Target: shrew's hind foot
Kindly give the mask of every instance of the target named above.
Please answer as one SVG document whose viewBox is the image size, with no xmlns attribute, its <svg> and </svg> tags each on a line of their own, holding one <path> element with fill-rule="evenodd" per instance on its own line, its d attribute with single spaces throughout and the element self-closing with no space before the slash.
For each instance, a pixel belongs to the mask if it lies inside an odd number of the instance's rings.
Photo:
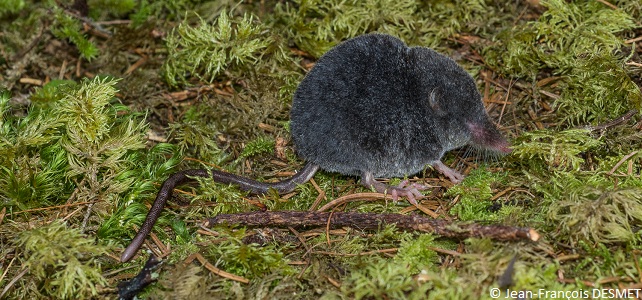
<svg viewBox="0 0 642 300">
<path fill-rule="evenodd" d="M 455 184 L 459 183 L 463 180 L 465 176 L 459 172 L 455 170 L 450 168 L 444 164 L 440 161 L 435 161 L 432 165 L 434 168 L 447 177 Z"/>
<path fill-rule="evenodd" d="M 418 205 L 417 199 L 420 199 L 424 197 L 419 190 L 424 190 L 428 187 L 419 184 L 413 183 L 409 184 L 409 181 L 407 180 L 402 181 L 399 185 L 393 186 L 382 183 L 375 180 L 373 174 L 369 172 L 362 172 L 361 184 L 369 188 L 374 188 L 378 192 L 384 194 L 391 194 L 393 201 L 397 201 L 401 197 L 406 197 L 410 203 L 414 205 Z"/>
</svg>

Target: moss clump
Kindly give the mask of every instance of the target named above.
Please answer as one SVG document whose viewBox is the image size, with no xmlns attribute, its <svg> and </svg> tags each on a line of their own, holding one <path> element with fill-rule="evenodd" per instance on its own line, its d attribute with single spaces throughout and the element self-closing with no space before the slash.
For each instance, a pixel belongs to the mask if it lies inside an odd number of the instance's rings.
<svg viewBox="0 0 642 300">
<path fill-rule="evenodd" d="M 17 244 L 25 259 L 23 266 L 29 270 L 28 275 L 36 280 L 29 280 L 25 289 L 16 293 L 30 299 L 29 294 L 47 298 L 68 299 L 88 298 L 92 296 L 97 296 L 99 288 L 107 286 L 107 282 L 102 273 L 102 260 L 111 247 L 103 245 L 96 245 L 94 239 L 85 237 L 78 229 L 68 228 L 64 223 L 57 221 L 39 228 L 23 231 L 19 234 Z M 31 293 L 24 293 L 30 290 Z"/>
<path fill-rule="evenodd" d="M 585 1 L 569 3 L 561 0 L 547 0 L 540 3 L 547 9 L 538 19 L 506 30 L 498 36 L 498 45 L 485 49 L 485 60 L 500 72 L 518 77 L 536 78 L 539 72 L 546 70 L 556 76 L 561 76 L 562 83 L 556 91 L 561 96 L 555 103 L 565 124 L 573 125 L 593 121 L 601 121 L 618 116 L 632 106 L 639 106 L 642 102 L 642 95 L 630 75 L 632 70 L 624 64 L 629 58 L 620 51 L 624 41 L 618 34 L 636 27 L 631 15 L 621 10 L 615 10 L 595 1 Z"/>
<path fill-rule="evenodd" d="M 25 6 L 25 1 L 23 0 L 8 0 L 1 3 L 0 4 L 0 17 L 2 17 L 5 15 L 18 12 L 19 11 Z"/>
<path fill-rule="evenodd" d="M 501 66 L 503 71 L 524 76 L 533 76 L 546 67 L 563 74 L 570 72 L 575 68 L 577 59 L 587 55 L 610 56 L 623 45 L 622 40 L 617 34 L 635 27 L 632 17 L 624 11 L 610 9 L 599 2 L 585 1 L 570 3 L 559 0 L 548 0 L 539 2 L 547 10 L 535 21 L 527 22 L 519 26 L 507 29 L 499 37 L 499 45 L 488 49 L 486 57 L 490 62 L 495 63 L 503 62 Z"/>
<path fill-rule="evenodd" d="M 426 293 L 428 289 L 428 285 L 418 285 L 408 273 L 407 267 L 387 260 L 380 259 L 369 261 L 368 264 L 359 270 L 353 271 L 346 279 L 342 288 L 342 293 L 356 299 L 425 299 Z"/>
<path fill-rule="evenodd" d="M 642 241 L 640 233 L 633 229 L 642 225 L 642 203 L 641 188 L 632 188 L 607 191 L 586 187 L 581 191 L 573 191 L 564 198 L 553 202 L 549 208 L 548 219 L 559 225 L 553 234 L 559 238 L 568 239 L 572 242 L 583 240 L 598 243 L 622 243 L 633 242 L 638 243 Z"/>
<path fill-rule="evenodd" d="M 261 137 L 249 142 L 246 146 L 243 151 L 239 156 L 245 158 L 251 157 L 257 155 L 268 153 L 273 153 L 275 148 L 275 140 L 265 137 Z"/>
<path fill-rule="evenodd" d="M 394 1 L 390 0 L 380 1 L 322 1 L 318 0 L 308 1 L 299 0 L 277 5 L 276 10 L 276 16 L 279 26 L 283 28 L 288 36 L 294 40 L 298 47 L 316 57 L 320 56 L 340 41 L 368 32 L 382 30 L 387 32 L 400 30 L 405 27 L 407 31 L 415 24 L 416 18 L 413 14 L 417 12 L 417 1 Z"/>
<path fill-rule="evenodd" d="M 67 39 L 76 46 L 82 57 L 88 60 L 91 60 L 97 57 L 99 50 L 96 45 L 87 38 L 88 37 L 81 32 L 82 25 L 80 21 L 70 16 L 59 10 L 57 10 L 56 17 L 56 23 L 52 32 L 58 39 Z"/>
<path fill-rule="evenodd" d="M 60 194 L 69 192 L 70 188 L 65 177 L 64 171 L 67 164 L 67 159 L 59 144 L 52 144 L 52 140 L 59 140 L 61 122 L 59 117 L 53 116 L 50 112 L 37 109 L 33 109 L 27 117 L 23 119 L 14 118 L 9 112 L 11 108 L 9 104 L 10 98 L 8 92 L 4 92 L 0 98 L 1 117 L 0 136 L 0 197 L 3 201 L 2 206 L 15 207 L 23 209 L 40 206 L 44 203 L 56 203 Z"/>
<path fill-rule="evenodd" d="M 245 244 L 237 237 L 243 237 L 246 231 L 242 230 L 231 234 L 227 235 L 225 240 L 218 244 L 208 247 L 207 256 L 217 260 L 219 265 L 228 272 L 248 278 L 254 278 L 267 275 L 273 273 L 285 275 L 291 275 L 295 273 L 294 269 L 288 265 L 283 252 L 274 245 L 265 245 L 261 246 L 254 244 Z"/>
<path fill-rule="evenodd" d="M 245 211 L 252 206 L 247 202 L 242 199 L 247 196 L 248 193 L 239 189 L 237 185 L 216 183 L 208 178 L 197 178 L 199 184 L 202 188 L 199 193 L 191 200 L 196 203 L 200 201 L 216 201 L 216 204 L 208 207 L 196 207 L 188 211 L 187 217 L 199 215 L 214 216 L 223 213 L 237 213 Z"/>
<path fill-rule="evenodd" d="M 207 107 L 204 105 L 200 106 L 195 106 L 188 110 L 185 114 L 182 121 L 170 124 L 170 135 L 179 148 L 181 152 L 185 152 L 190 148 L 193 153 L 202 159 L 208 159 L 216 155 L 220 155 L 221 151 L 216 142 L 216 137 L 219 133 L 214 124 L 208 123 L 206 116 Z"/>
<path fill-rule="evenodd" d="M 489 20 L 488 16 L 493 14 L 494 8 L 488 5 L 487 1 L 474 0 L 454 1 L 439 1 L 428 4 L 421 1 L 410 0 L 398 1 L 391 0 L 379 1 L 343 1 L 339 0 L 325 1 L 318 0 L 310 1 L 300 0 L 277 4 L 273 18 L 273 26 L 282 29 L 286 36 L 294 42 L 298 48 L 317 58 L 339 42 L 369 32 L 381 32 L 401 37 L 411 44 L 435 47 L 441 46 L 442 41 L 468 31 L 483 31 L 485 27 L 492 27 L 496 19 Z"/>
<path fill-rule="evenodd" d="M 174 159 L 164 157 L 174 148 L 161 145 L 149 151 L 144 151 L 145 143 L 146 123 L 140 118 L 141 114 L 133 114 L 115 102 L 117 80 L 105 77 L 79 82 L 57 82 L 34 93 L 34 100 L 24 116 L 16 115 L 8 93 L 2 93 L 0 99 L 0 192 L 1 206 L 16 214 L 15 219 L 40 217 L 40 213 L 25 210 L 63 204 L 72 205 L 79 203 L 87 205 L 85 214 L 69 215 L 70 229 L 60 223 L 44 229 L 26 232 L 17 237 L 26 252 L 34 252 L 26 264 L 33 265 L 41 279 L 46 281 L 45 290 L 31 289 L 15 291 L 27 298 L 40 293 L 56 298 L 71 298 L 95 295 L 97 285 L 106 285 L 98 264 L 87 260 L 87 255 L 105 256 L 107 241 L 120 240 L 132 234 L 127 222 L 133 219 L 142 221 L 147 212 L 146 207 L 128 204 L 153 196 L 156 190 L 150 179 L 165 177 L 178 162 Z M 80 231 L 104 222 L 105 226 L 98 230 L 100 242 L 80 238 Z M 3 237 L 16 236 L 20 231 L 10 233 L 3 229 Z"/>
<path fill-rule="evenodd" d="M 167 82 L 172 86 L 188 83 L 188 78 L 193 77 L 207 82 L 211 82 L 224 71 L 233 73 L 244 72 L 253 73 L 255 64 L 261 59 L 265 59 L 267 50 L 276 50 L 276 41 L 271 38 L 265 26 L 256 22 L 253 15 L 245 15 L 241 18 L 237 18 L 223 10 L 213 25 L 206 24 L 202 19 L 199 26 L 193 27 L 184 22 L 179 24 L 166 39 L 169 55 L 163 68 Z"/>
<path fill-rule="evenodd" d="M 394 257 L 394 261 L 401 265 L 405 265 L 410 273 L 416 274 L 425 269 L 431 269 L 438 262 L 439 258 L 438 253 L 429 248 L 432 246 L 442 246 L 441 244 L 435 241 L 435 236 L 428 234 L 422 234 L 422 235 L 410 237 L 409 239 L 402 241 L 396 256 Z"/>
<path fill-rule="evenodd" d="M 525 164 L 536 165 L 544 165 L 551 169 L 562 170 L 579 170 L 585 161 L 582 154 L 589 150 L 593 150 L 603 143 L 590 135 L 588 130 L 580 129 L 572 129 L 559 132 L 541 131 L 525 132 L 517 139 L 513 148 L 513 155 Z"/>
<path fill-rule="evenodd" d="M 562 90 L 561 97 L 556 103 L 558 113 L 566 124 L 582 124 L 588 122 L 603 122 L 617 117 L 631 108 L 641 107 L 642 101 L 642 92 L 631 76 L 635 71 L 625 64 L 631 59 L 623 53 L 613 49 L 613 53 L 605 54 L 588 53 L 576 59 L 572 70 L 566 73 L 568 77 L 560 84 Z"/>
<path fill-rule="evenodd" d="M 451 213 L 456 214 L 460 220 L 467 221 L 483 220 L 492 221 L 496 221 L 500 218 L 498 214 L 489 214 L 488 207 L 492 204 L 489 200 L 493 196 L 492 192 L 491 185 L 495 183 L 503 180 L 501 173 L 493 173 L 487 170 L 480 168 L 472 172 L 467 176 L 462 184 L 452 187 L 446 192 L 445 196 L 459 196 L 459 202 L 451 209 Z"/>
</svg>

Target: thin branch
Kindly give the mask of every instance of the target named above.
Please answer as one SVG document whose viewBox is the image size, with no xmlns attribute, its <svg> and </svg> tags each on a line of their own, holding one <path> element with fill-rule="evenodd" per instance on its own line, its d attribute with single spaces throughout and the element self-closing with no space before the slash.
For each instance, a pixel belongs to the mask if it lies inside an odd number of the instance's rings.
<svg viewBox="0 0 642 300">
<path fill-rule="evenodd" d="M 29 268 L 25 268 L 12 279 L 3 290 L 1 294 L 0 292 L 0 298 L 4 298 L 2 297 L 10 290 L 13 285 L 29 271 Z"/>
<path fill-rule="evenodd" d="M 289 211 L 280 211 L 278 212 L 256 212 L 233 214 L 224 214 L 205 220 L 204 227 L 210 227 L 220 224 L 236 224 L 248 226 L 275 226 L 279 227 L 328 226 L 332 228 L 350 227 L 362 230 L 378 230 L 382 225 L 395 224 L 400 230 L 429 232 L 446 237 L 455 238 L 486 237 L 497 240 L 526 240 L 537 241 L 541 236 L 532 228 L 497 225 L 483 225 L 475 223 L 455 223 L 439 219 L 433 219 L 414 215 L 357 213 L 349 212 L 311 212 Z"/>
<path fill-rule="evenodd" d="M 184 262 L 184 266 L 190 263 L 195 259 L 198 260 L 203 266 L 211 272 L 219 276 L 245 284 L 249 283 L 249 280 L 243 277 L 224 271 L 216 267 L 207 261 L 202 255 L 198 253 L 194 253 L 187 258 Z"/>
<path fill-rule="evenodd" d="M 591 131 L 599 131 L 606 130 L 610 128 L 618 125 L 631 119 L 638 112 L 637 108 L 629 111 L 623 115 L 611 121 L 601 124 L 594 126 L 587 126 L 583 128 L 590 130 Z"/>
<path fill-rule="evenodd" d="M 390 195 L 378 193 L 366 192 L 368 193 L 361 193 L 351 194 L 335 199 L 321 207 L 317 211 L 321 212 L 329 210 L 331 208 L 342 204 L 351 202 L 355 200 L 365 201 L 369 201 L 384 200 L 388 199 L 392 200 L 392 197 Z"/>
</svg>

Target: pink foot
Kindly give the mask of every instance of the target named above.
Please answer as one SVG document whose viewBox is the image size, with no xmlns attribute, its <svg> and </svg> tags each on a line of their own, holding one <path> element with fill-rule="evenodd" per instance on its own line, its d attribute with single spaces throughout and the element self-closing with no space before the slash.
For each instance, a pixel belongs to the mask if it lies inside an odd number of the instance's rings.
<svg viewBox="0 0 642 300">
<path fill-rule="evenodd" d="M 455 170 L 450 168 L 444 164 L 440 161 L 437 161 L 432 164 L 433 167 L 441 173 L 446 176 L 454 183 L 459 183 L 464 179 L 464 175 Z"/>
<path fill-rule="evenodd" d="M 406 197 L 410 203 L 414 205 L 418 205 L 417 199 L 420 199 L 424 197 L 420 192 L 420 190 L 424 190 L 428 187 L 414 183 L 408 185 L 409 182 L 406 180 L 402 181 L 398 186 L 392 186 L 384 184 L 375 180 L 373 175 L 368 172 L 363 172 L 362 175 L 361 181 L 363 185 L 369 188 L 374 188 L 377 192 L 385 194 L 389 193 L 392 197 L 393 201 L 397 201 L 401 197 Z"/>
</svg>

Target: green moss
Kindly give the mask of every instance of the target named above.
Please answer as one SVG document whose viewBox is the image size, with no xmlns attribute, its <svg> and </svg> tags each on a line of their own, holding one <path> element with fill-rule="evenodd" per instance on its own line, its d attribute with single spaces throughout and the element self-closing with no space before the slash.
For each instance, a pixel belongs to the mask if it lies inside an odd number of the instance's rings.
<svg viewBox="0 0 642 300">
<path fill-rule="evenodd" d="M 57 37 L 61 39 L 67 39 L 77 47 L 82 57 L 88 60 L 91 60 L 97 57 L 99 51 L 96 45 L 92 42 L 81 32 L 82 26 L 80 21 L 70 16 L 59 10 L 56 10 L 56 21 L 55 26 L 52 30 L 52 33 Z"/>
<path fill-rule="evenodd" d="M 513 156 L 525 164 L 531 165 L 539 167 L 543 166 L 550 170 L 579 170 L 585 160 L 581 155 L 587 151 L 595 149 L 603 144 L 600 140 L 596 139 L 590 135 L 588 130 L 578 129 L 572 129 L 559 132 L 552 132 L 548 130 L 538 131 L 526 132 L 516 139 L 513 148 Z"/>
<path fill-rule="evenodd" d="M 408 31 L 416 21 L 414 14 L 417 10 L 417 3 L 413 1 L 340 1 L 300 0 L 277 5 L 275 15 L 277 24 L 284 30 L 287 36 L 293 40 L 299 48 L 317 57 L 321 55 L 342 40 L 371 31 L 397 31 L 405 27 Z"/>
<path fill-rule="evenodd" d="M 232 235 L 227 235 L 225 240 L 218 244 L 208 247 L 206 256 L 219 261 L 218 265 L 227 272 L 248 278 L 254 278 L 267 275 L 273 273 L 285 275 L 292 275 L 295 271 L 292 267 L 288 265 L 283 253 L 277 246 L 271 245 L 260 246 L 253 244 L 245 244 L 237 237 L 242 237 L 245 231 L 240 231 Z"/>
<path fill-rule="evenodd" d="M 626 56 L 618 53 L 623 44 L 621 33 L 636 27 L 631 15 L 622 10 L 615 10 L 595 1 L 568 2 L 560 0 L 549 0 L 540 2 L 547 9 L 537 20 L 510 28 L 498 35 L 498 42 L 496 46 L 485 49 L 485 60 L 498 71 L 516 77 L 526 77 L 533 80 L 543 69 L 548 69 L 551 74 L 563 77 L 563 83 L 559 91 L 561 98 L 554 104 L 560 108 L 559 112 L 566 124 L 574 125 L 595 120 L 601 121 L 618 116 L 632 106 L 639 106 L 642 102 L 642 95 L 630 76 L 630 70 L 625 66 Z"/>
<path fill-rule="evenodd" d="M 403 265 L 394 263 L 387 260 L 380 259 L 371 261 L 362 269 L 353 271 L 345 281 L 342 286 L 342 292 L 346 295 L 355 299 L 387 299 L 391 298 L 396 299 L 425 299 L 427 286 L 419 286 L 410 275 L 407 267 Z"/>
<path fill-rule="evenodd" d="M 576 59 L 586 55 L 603 55 L 610 56 L 612 51 L 622 46 L 622 39 L 616 35 L 635 26 L 630 15 L 623 11 L 611 9 L 598 2 L 585 1 L 570 3 L 559 0 L 549 0 L 540 2 L 547 10 L 541 15 L 537 21 L 527 22 L 521 25 L 507 29 L 499 37 L 500 47 L 487 49 L 487 58 L 489 62 L 497 62 L 492 58 L 499 58 L 503 62 L 502 71 L 533 76 L 543 68 L 551 68 L 560 74 L 565 74 L 574 68 Z"/>
<path fill-rule="evenodd" d="M 109 216 L 97 233 L 103 243 L 116 240 L 121 241 L 132 232 L 130 227 L 123 225 L 131 218 L 142 220 L 147 212 L 147 207 L 129 204 L 142 198 L 155 196 L 156 189 L 149 179 L 164 178 L 177 163 L 176 159 L 166 159 L 165 155 L 173 153 L 174 147 L 161 144 L 150 151 L 144 151 L 144 136 L 146 132 L 146 123 L 140 120 L 140 114 L 133 114 L 114 101 L 116 80 L 104 77 L 73 84 L 57 82 L 36 92 L 35 100 L 24 117 L 10 114 L 12 107 L 7 93 L 3 93 L 0 102 L 2 114 L 0 142 L 0 152 L 4 154 L 0 160 L 0 197 L 2 206 L 16 213 L 16 219 L 34 217 L 33 213 L 19 211 L 64 203 L 72 205 L 77 202 L 91 202 L 86 214 L 91 221 L 96 216 Z M 78 228 L 53 225 L 41 231 L 30 232 L 19 238 L 27 252 L 39 250 L 29 264 L 43 263 L 42 267 L 47 273 L 38 273 L 39 278 L 46 279 L 45 290 L 20 290 L 28 296 L 40 292 L 55 298 L 72 298 L 79 295 L 96 295 L 97 285 L 106 285 L 99 267 L 92 262 L 88 264 L 83 249 L 97 256 L 105 256 L 105 251 L 100 244 L 89 247 L 86 243 L 96 244 L 95 240 L 81 239 Z M 40 244 L 47 240 L 61 249 L 68 249 L 68 255 L 51 258 L 43 256 L 59 251 Z M 74 247 L 82 247 L 77 254 Z M 75 238 L 79 244 L 70 244 Z M 70 222 L 76 225 L 75 220 L 71 217 Z M 166 163 L 156 163 L 159 159 Z"/>
<path fill-rule="evenodd" d="M 129 18 L 132 20 L 132 26 L 135 28 L 140 26 L 146 22 L 150 17 L 150 16 L 153 12 L 153 10 L 152 6 L 149 2 L 145 0 L 141 0 L 139 3 L 138 8 L 134 13 L 130 14 Z"/>
<path fill-rule="evenodd" d="M 196 207 L 189 211 L 189 215 L 200 215 L 204 214 L 208 216 L 214 216 L 223 213 L 236 213 L 244 211 L 253 206 L 243 199 L 248 193 L 239 189 L 237 185 L 215 183 L 209 178 L 197 178 L 198 181 L 201 188 L 197 196 L 192 199 L 193 203 L 200 203 L 203 201 L 214 201 L 218 204 L 212 206 L 204 207 Z"/>
<path fill-rule="evenodd" d="M 188 83 L 188 77 L 194 77 L 207 82 L 211 82 L 225 70 L 234 69 L 249 72 L 257 61 L 264 55 L 265 51 L 273 41 L 264 33 L 266 29 L 263 25 L 254 21 L 254 16 L 246 15 L 241 18 L 235 18 L 224 10 L 222 10 L 214 25 L 208 25 L 201 19 L 199 26 L 193 27 L 185 22 L 180 23 L 166 39 L 169 55 L 163 68 L 165 72 L 165 77 L 168 83 L 173 86 Z"/>
<path fill-rule="evenodd" d="M 568 77 L 561 85 L 562 90 L 561 97 L 556 103 L 558 111 L 565 123 L 572 124 L 580 124 L 593 121 L 602 122 L 615 118 L 630 109 L 639 107 L 642 103 L 642 93 L 630 75 L 632 71 L 625 65 L 629 58 L 624 58 L 622 53 L 614 54 L 610 53 L 604 55 L 588 53 L 574 60 L 572 68 L 568 73 Z"/>
<path fill-rule="evenodd" d="M 494 221 L 498 220 L 499 216 L 493 213 L 489 213 L 488 208 L 491 204 L 488 200 L 492 197 L 491 183 L 492 184 L 503 180 L 503 176 L 499 173 L 493 173 L 481 168 L 473 171 L 465 178 L 464 182 L 451 188 L 446 192 L 445 196 L 459 196 L 459 202 L 451 209 L 451 213 L 457 214 L 459 220 L 466 221 L 482 221 L 480 220 Z"/>
<path fill-rule="evenodd" d="M 405 240 L 400 245 L 397 254 L 393 260 L 399 264 L 407 267 L 411 273 L 415 274 L 420 272 L 423 269 L 432 269 L 438 263 L 439 259 L 438 253 L 428 247 L 439 245 L 435 241 L 435 236 L 428 234 L 424 234 Z"/>
<path fill-rule="evenodd" d="M 239 157 L 246 158 L 251 157 L 257 155 L 268 153 L 273 153 L 275 149 L 275 142 L 273 139 L 266 137 L 261 137 L 249 142 L 245 147 Z"/>
<path fill-rule="evenodd" d="M 555 235 L 567 238 L 571 241 L 585 240 L 598 243 L 634 242 L 639 243 L 641 236 L 632 229 L 642 223 L 642 199 L 640 195 L 641 189 L 627 189 L 608 191 L 600 190 L 585 186 L 583 190 L 572 189 L 567 196 L 552 203 L 548 215 L 549 220 L 558 226 L 558 230 Z"/>
<path fill-rule="evenodd" d="M 108 11 L 118 15 L 121 15 L 129 12 L 133 10 L 137 3 L 133 0 L 88 0 L 87 4 L 93 12 L 98 10 L 103 11 Z"/>
<path fill-rule="evenodd" d="M 215 155 L 220 155 L 221 151 L 216 143 L 216 137 L 219 132 L 214 124 L 208 123 L 205 115 L 208 108 L 204 105 L 199 105 L 191 108 L 186 112 L 182 121 L 170 124 L 170 135 L 179 148 L 182 153 L 187 152 L 187 149 L 191 149 L 200 159 L 206 159 Z"/>
<path fill-rule="evenodd" d="M 37 293 L 44 297 L 51 297 L 59 299 L 70 299 L 85 298 L 98 295 L 98 289 L 107 286 L 107 282 L 101 273 L 102 257 L 110 250 L 110 246 L 96 245 L 94 239 L 87 238 L 77 229 L 69 228 L 61 222 L 54 222 L 40 228 L 23 231 L 19 236 L 17 244 L 24 253 L 26 260 L 23 267 L 28 268 L 30 276 L 35 277 L 38 282 Z"/>
<path fill-rule="evenodd" d="M 2 17 L 8 14 L 10 14 L 18 12 L 23 9 L 25 5 L 25 1 L 23 0 L 8 0 L 1 3 L 0 4 L 0 17 Z"/>
<path fill-rule="evenodd" d="M 36 104 L 24 119 L 5 115 L 3 140 L 0 151 L 3 155 L 2 170 L 7 175 L 0 183 L 4 197 L 14 200 L 8 205 L 17 204 L 24 208 L 41 202 L 58 203 L 71 193 L 71 181 L 82 183 L 76 192 L 76 200 L 85 201 L 98 197 L 107 200 L 128 189 L 134 180 L 133 174 L 123 172 L 132 165 L 125 159 L 131 151 L 142 149 L 145 124 L 132 115 L 118 120 L 114 120 L 118 107 L 108 105 L 117 91 L 114 87 L 116 81 L 98 78 L 75 87 L 63 85 L 60 93 L 41 93 L 41 98 L 51 94 L 52 99 L 41 99 L 41 104 Z"/>
<path fill-rule="evenodd" d="M 26 209 L 39 206 L 43 203 L 55 203 L 59 201 L 61 195 L 68 194 L 71 190 L 71 186 L 65 175 L 65 169 L 67 165 L 67 161 L 63 151 L 59 145 L 55 145 L 42 149 L 42 156 L 29 157 L 28 155 L 21 155 L 5 162 L 10 166 L 4 165 L 0 167 L 0 185 L 3 189 L 0 194 L 3 200 L 2 207 L 15 207 L 21 209 Z"/>
<path fill-rule="evenodd" d="M 47 103 L 54 103 L 60 100 L 65 97 L 65 94 L 71 91 L 75 88 L 77 88 L 77 82 L 70 80 L 52 80 L 39 89 L 38 87 L 31 96 L 31 101 L 37 103 L 39 107 L 47 107 Z"/>
</svg>

